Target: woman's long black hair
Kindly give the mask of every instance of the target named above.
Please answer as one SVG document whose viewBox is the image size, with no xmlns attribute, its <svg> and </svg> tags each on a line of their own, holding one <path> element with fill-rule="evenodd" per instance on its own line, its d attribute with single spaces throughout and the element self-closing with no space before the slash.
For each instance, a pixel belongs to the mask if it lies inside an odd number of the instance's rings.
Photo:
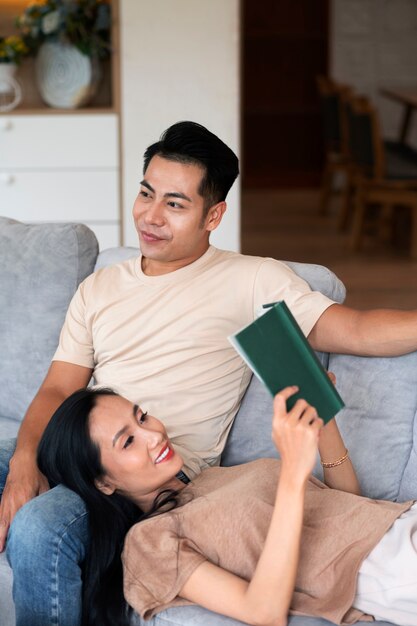
<svg viewBox="0 0 417 626">
<path fill-rule="evenodd" d="M 98 446 L 91 440 L 89 432 L 89 417 L 100 396 L 118 395 L 110 389 L 87 389 L 79 390 L 68 397 L 56 411 L 47 426 L 39 444 L 37 460 L 40 470 L 47 478 L 51 485 L 62 484 L 74 491 L 84 500 L 88 512 L 90 539 L 83 572 L 83 626 L 128 626 L 131 610 L 123 597 L 123 573 L 121 557 L 125 536 L 132 525 L 150 515 L 167 503 L 175 505 L 175 492 L 165 492 L 156 499 L 152 511 L 146 514 L 134 503 L 116 492 L 110 495 L 103 494 L 95 485 L 95 480 L 101 478 L 106 474 L 102 465 Z"/>
</svg>

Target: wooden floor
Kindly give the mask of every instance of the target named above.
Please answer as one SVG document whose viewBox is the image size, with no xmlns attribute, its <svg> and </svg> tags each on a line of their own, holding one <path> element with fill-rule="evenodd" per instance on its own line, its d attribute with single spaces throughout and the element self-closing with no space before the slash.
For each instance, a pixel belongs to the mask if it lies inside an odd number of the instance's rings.
<svg viewBox="0 0 417 626">
<path fill-rule="evenodd" d="M 247 254 L 273 257 L 279 259 L 322 264 L 334 271 L 347 287 L 346 304 L 356 308 L 388 307 L 406 309 L 417 308 L 417 261 L 411 261 L 408 256 L 407 243 L 380 242 L 376 237 L 367 237 L 360 252 L 352 253 L 348 246 L 348 232 L 340 233 L 336 227 L 338 204 L 337 197 L 334 201 L 329 216 L 318 215 L 318 192 L 314 190 L 290 191 L 244 190 L 242 196 L 242 251 Z"/>
</svg>

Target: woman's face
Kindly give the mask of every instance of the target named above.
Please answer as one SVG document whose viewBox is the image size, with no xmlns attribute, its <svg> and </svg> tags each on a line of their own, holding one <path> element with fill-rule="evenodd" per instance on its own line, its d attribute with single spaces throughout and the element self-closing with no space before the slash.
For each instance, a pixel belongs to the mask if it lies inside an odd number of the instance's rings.
<svg viewBox="0 0 417 626">
<path fill-rule="evenodd" d="M 90 414 L 89 429 L 91 439 L 99 446 L 102 464 L 106 472 L 105 476 L 96 483 L 98 488 L 108 495 L 116 491 L 131 499 L 145 509 L 149 509 L 156 495 L 165 487 L 178 488 L 178 481 L 174 478 L 183 466 L 183 460 L 175 451 L 167 435 L 164 425 L 157 419 L 144 413 L 138 406 L 119 396 L 103 396 L 98 397 L 96 405 Z"/>
</svg>

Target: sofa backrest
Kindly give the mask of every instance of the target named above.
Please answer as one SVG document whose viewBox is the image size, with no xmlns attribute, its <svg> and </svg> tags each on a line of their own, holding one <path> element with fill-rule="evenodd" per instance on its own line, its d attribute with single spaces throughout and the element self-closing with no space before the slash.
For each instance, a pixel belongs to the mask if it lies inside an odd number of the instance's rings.
<svg viewBox="0 0 417 626">
<path fill-rule="evenodd" d="M 0 369 L 0 415 L 13 420 L 20 421 L 43 380 L 57 346 L 59 335 L 69 303 L 79 283 L 93 271 L 98 252 L 98 244 L 94 233 L 82 224 L 24 224 L 8 218 L 0 217 L 0 249 L 1 259 L 0 282 L 0 344 L 1 348 Z"/>
<path fill-rule="evenodd" d="M 404 356 L 388 358 L 371 358 L 343 355 L 331 355 L 329 367 L 336 374 L 339 390 L 346 403 L 346 407 L 337 417 L 338 424 L 348 448 L 359 478 L 363 494 L 371 497 L 401 501 L 417 498 L 417 351 Z"/>
<path fill-rule="evenodd" d="M 85 226 L 73 224 L 50 224 L 26 225 L 0 216 L 0 248 L 2 256 L 2 270 L 0 274 L 0 344 L 2 351 L 0 362 L 0 415 L 20 420 L 44 377 L 57 344 L 60 330 L 69 302 L 80 281 L 95 269 L 138 255 L 138 248 L 123 247 L 106 250 L 97 257 L 97 242 L 93 233 Z M 395 500 L 417 499 L 417 352 L 401 357 L 381 359 L 336 355 L 320 355 L 321 360 L 337 377 L 337 386 L 347 406 L 336 418 L 355 465 L 364 495 Z M 222 464 L 231 465 L 262 457 L 276 455 L 270 436 L 272 400 L 260 382 L 253 376 L 232 428 L 222 459 Z M 295 263 L 287 263 L 315 289 L 321 291 L 339 303 L 345 296 L 344 286 L 331 271 L 321 266 Z M 318 462 L 314 473 L 321 478 L 321 468 Z"/>
<path fill-rule="evenodd" d="M 417 352 L 402 356 L 390 358 L 371 358 L 334 354 L 329 355 L 328 369 L 336 374 L 338 389 L 347 406 L 335 417 L 356 470 L 363 494 L 369 497 L 401 501 L 417 498 Z M 271 439 L 272 398 L 256 377 L 253 376 L 233 425 L 222 458 L 222 465 L 234 465 L 262 457 L 278 457 Z M 313 277 L 304 276 L 304 266 L 295 265 L 294 269 L 308 280 L 313 288 L 318 287 Z M 338 284 L 333 294 L 331 284 L 329 292 L 325 285 L 320 285 L 320 289 L 336 300 L 339 292 Z M 318 458 L 314 472 L 318 478 L 322 478 L 322 469 Z"/>
</svg>

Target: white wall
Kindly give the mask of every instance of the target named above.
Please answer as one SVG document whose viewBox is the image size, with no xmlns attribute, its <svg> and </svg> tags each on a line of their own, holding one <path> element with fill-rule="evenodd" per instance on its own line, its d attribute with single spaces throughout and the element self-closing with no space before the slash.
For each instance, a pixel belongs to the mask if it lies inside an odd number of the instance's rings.
<svg viewBox="0 0 417 626">
<path fill-rule="evenodd" d="M 240 103 L 239 98 L 239 0 L 120 0 L 122 137 L 124 245 L 137 245 L 137 239 L 132 222 L 131 211 L 141 178 L 143 153 L 147 146 L 157 140 L 166 128 L 177 121 L 189 119 L 203 124 L 220 137 L 239 154 Z M 239 250 L 240 244 L 240 183 L 236 182 L 228 197 L 228 210 L 219 229 L 212 236 L 211 242 L 218 247 Z"/>
<path fill-rule="evenodd" d="M 384 86 L 415 88 L 417 80 L 417 0 L 332 0 L 331 47 L 331 61 L 330 74 L 339 81 L 352 84 L 358 92 L 370 96 L 377 105 L 380 112 L 384 136 L 394 138 L 398 136 L 403 109 L 401 105 L 390 100 L 380 94 L 379 89 Z M 417 147 L 417 116 L 416 114 L 410 135 L 411 142 Z"/>
</svg>

